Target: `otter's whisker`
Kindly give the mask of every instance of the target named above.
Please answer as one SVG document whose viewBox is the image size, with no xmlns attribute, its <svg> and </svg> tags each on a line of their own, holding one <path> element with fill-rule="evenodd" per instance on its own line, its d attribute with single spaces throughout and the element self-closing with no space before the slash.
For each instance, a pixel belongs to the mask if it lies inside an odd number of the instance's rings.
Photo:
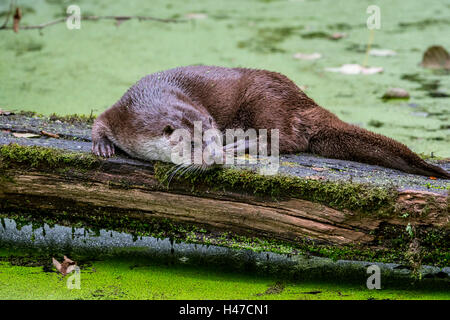
<svg viewBox="0 0 450 320">
<path fill-rule="evenodd" d="M 188 173 L 188 171 L 192 166 L 193 165 L 189 165 L 180 173 L 179 177 L 182 177 L 187 171 Z"/>
<path fill-rule="evenodd" d="M 171 181 L 181 169 L 185 168 L 186 164 L 182 164 L 184 163 L 180 164 L 175 167 L 176 169 L 172 171 L 172 173 L 170 175 L 168 183 L 169 185 Z"/>
</svg>

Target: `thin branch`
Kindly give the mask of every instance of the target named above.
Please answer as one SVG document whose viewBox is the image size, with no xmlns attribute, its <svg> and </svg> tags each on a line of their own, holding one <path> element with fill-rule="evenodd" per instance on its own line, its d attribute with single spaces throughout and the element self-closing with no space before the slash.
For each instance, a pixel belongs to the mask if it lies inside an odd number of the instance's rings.
<svg viewBox="0 0 450 320">
<path fill-rule="evenodd" d="M 92 21 L 103 20 L 115 20 L 118 22 L 122 22 L 127 20 L 136 19 L 140 21 L 150 20 L 155 21 L 167 23 L 173 23 L 186 22 L 186 20 L 169 19 L 165 19 L 146 16 L 85 16 L 80 18 L 83 20 L 88 20 Z M 19 29 L 20 30 L 42 29 L 49 26 L 65 22 L 69 17 L 65 17 L 37 25 L 25 26 L 20 26 Z M 6 26 L 7 22 L 6 20 L 4 24 L 0 29 L 1 30 L 5 30 L 12 29 L 14 28 Z"/>
<path fill-rule="evenodd" d="M 10 3 L 10 9 L 7 14 L 4 22 L 0 28 L 1 29 L 5 29 L 9 21 L 9 19 L 11 15 L 16 4 L 16 0 L 11 0 Z"/>
<path fill-rule="evenodd" d="M 87 20 L 99 20 L 106 19 L 123 20 L 127 20 L 136 19 L 140 21 L 143 20 L 151 20 L 161 22 L 169 23 L 173 23 L 186 22 L 186 20 L 170 19 L 157 18 L 153 17 L 145 16 L 84 16 L 86 17 L 82 17 L 82 19 Z"/>
</svg>

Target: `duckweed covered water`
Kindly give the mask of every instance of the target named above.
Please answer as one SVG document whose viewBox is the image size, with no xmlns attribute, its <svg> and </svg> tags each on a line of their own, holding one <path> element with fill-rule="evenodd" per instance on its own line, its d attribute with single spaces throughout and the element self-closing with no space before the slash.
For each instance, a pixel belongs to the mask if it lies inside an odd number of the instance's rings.
<svg viewBox="0 0 450 320">
<path fill-rule="evenodd" d="M 6 261 L 0 261 L 0 299 L 231 299 L 392 299 L 450 299 L 450 293 L 446 290 L 414 290 L 396 289 L 368 290 L 363 283 L 359 285 L 338 282 L 334 283 L 305 281 L 300 283 L 281 280 L 271 277 L 265 277 L 257 276 L 246 273 L 235 273 L 218 270 L 180 265 L 158 265 L 147 259 L 128 259 L 113 258 L 103 261 L 95 261 L 83 267 L 80 277 L 82 288 L 69 290 L 66 284 L 68 277 L 64 278 L 53 270 L 44 272 L 42 266 L 22 266 Z M 2 250 L 0 257 L 4 257 L 13 253 Z"/>
<path fill-rule="evenodd" d="M 396 264 L 377 264 L 381 271 L 381 290 L 370 290 L 366 288 L 367 275 L 366 268 L 372 262 L 355 262 L 300 255 L 287 255 L 191 244 L 173 242 L 168 239 L 160 240 L 149 237 L 135 238 L 128 234 L 110 231 L 90 232 L 82 228 L 71 228 L 59 226 L 36 228 L 30 225 L 18 227 L 11 219 L 4 219 L 0 228 L 0 299 L 450 299 L 448 284 L 449 268 L 425 267 L 420 271 L 422 280 L 414 279 L 406 267 Z M 64 254 L 75 260 L 80 268 L 80 289 L 67 289 L 67 281 L 73 282 L 73 273 L 63 278 L 52 264 L 52 258 L 62 261 Z"/>
<path fill-rule="evenodd" d="M 63 23 L 41 30 L 20 31 L 17 35 L 11 31 L 1 31 L 0 44 L 0 108 L 31 110 L 46 114 L 99 113 L 115 102 L 136 81 L 147 74 L 178 66 L 197 64 L 260 68 L 277 71 L 285 74 L 301 86 L 306 86 L 306 93 L 343 119 L 399 140 L 417 152 L 450 158 L 449 112 L 450 98 L 433 98 L 434 91 L 450 92 L 450 75 L 423 69 L 418 65 L 427 46 L 439 44 L 450 50 L 449 21 L 450 4 L 439 0 L 413 1 L 367 1 L 351 0 L 339 3 L 322 0 L 317 1 L 205 0 L 175 1 L 156 0 L 151 2 L 111 0 L 97 1 L 76 0 L 84 15 L 142 15 L 186 20 L 191 13 L 203 14 L 183 23 L 167 23 L 130 20 L 116 26 L 114 21 L 84 21 L 80 30 L 68 30 Z M 344 75 L 323 71 L 329 67 L 337 67 L 347 63 L 363 64 L 369 33 L 366 24 L 368 5 L 378 5 L 381 10 L 381 29 L 375 31 L 372 48 L 396 50 L 397 55 L 392 57 L 369 57 L 367 65 L 385 68 L 383 73 L 369 76 L 357 75 Z M 24 12 L 22 23 L 30 25 L 42 23 L 62 16 L 69 2 L 64 0 L 21 0 L 20 4 Z M 402 87 L 410 92 L 410 101 L 384 102 L 381 98 L 389 87 Z M 322 53 L 322 58 L 314 61 L 303 61 L 292 58 L 295 52 Z M 339 40 L 331 40 L 327 37 L 334 32 L 344 32 L 348 36 Z M 4 16 L 9 2 L 4 0 L 0 5 L 0 15 Z"/>
</svg>

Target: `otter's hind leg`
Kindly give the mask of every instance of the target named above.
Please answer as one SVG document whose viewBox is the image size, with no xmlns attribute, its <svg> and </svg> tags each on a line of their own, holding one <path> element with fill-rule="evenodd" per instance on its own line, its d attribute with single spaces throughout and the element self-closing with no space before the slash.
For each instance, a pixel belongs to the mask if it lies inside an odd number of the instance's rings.
<svg viewBox="0 0 450 320">
<path fill-rule="evenodd" d="M 100 116 L 95 122 L 92 129 L 92 151 L 95 155 L 105 157 L 112 157 L 115 153 L 115 148 L 113 143 L 108 138 L 106 134 L 107 129 Z"/>
</svg>

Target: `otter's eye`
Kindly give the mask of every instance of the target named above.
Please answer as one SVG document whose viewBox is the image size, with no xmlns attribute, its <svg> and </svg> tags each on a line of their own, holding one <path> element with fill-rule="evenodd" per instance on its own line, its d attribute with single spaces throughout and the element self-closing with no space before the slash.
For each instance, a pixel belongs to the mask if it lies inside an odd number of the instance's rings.
<svg viewBox="0 0 450 320">
<path fill-rule="evenodd" d="M 172 126 L 168 125 L 163 129 L 163 133 L 167 135 L 171 135 L 173 133 L 174 129 Z"/>
</svg>

